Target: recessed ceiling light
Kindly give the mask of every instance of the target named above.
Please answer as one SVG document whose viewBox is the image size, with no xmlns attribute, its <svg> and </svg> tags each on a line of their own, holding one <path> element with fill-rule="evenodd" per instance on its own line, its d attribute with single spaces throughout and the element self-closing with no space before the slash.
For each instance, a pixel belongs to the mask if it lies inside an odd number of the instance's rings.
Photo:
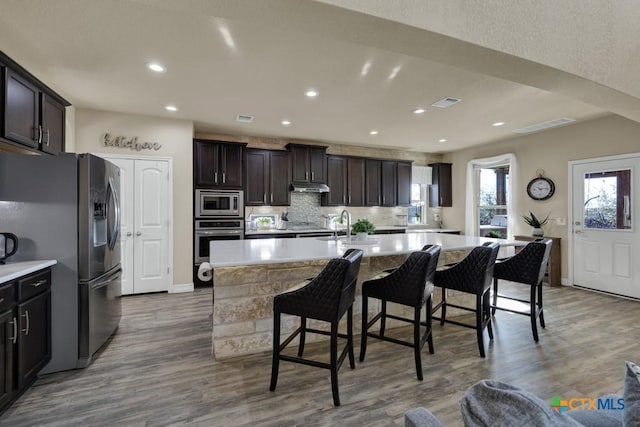
<svg viewBox="0 0 640 427">
<path fill-rule="evenodd" d="M 314 89 L 310 89 L 306 91 L 305 94 L 307 97 L 314 98 L 318 96 L 318 91 Z"/>
<path fill-rule="evenodd" d="M 378 131 L 376 130 L 372 130 L 368 133 L 371 135 L 377 135 L 378 133 Z"/>
<path fill-rule="evenodd" d="M 498 127 L 502 126 L 506 123 L 504 122 L 495 122 L 491 124 L 493 125 L 491 126 Z"/>
<path fill-rule="evenodd" d="M 282 120 L 281 124 L 284 126 L 288 126 L 291 125 L 291 121 L 287 120 Z"/>
<path fill-rule="evenodd" d="M 148 69 L 157 73 L 162 73 L 166 72 L 166 68 L 162 65 L 158 63 L 152 62 L 151 63 L 147 63 L 146 65 Z"/>
<path fill-rule="evenodd" d="M 439 142 L 443 143 L 448 141 L 446 140 L 448 139 L 446 139 L 442 138 L 444 139 L 439 139 Z"/>
<path fill-rule="evenodd" d="M 423 108 L 417 108 L 412 111 L 412 112 L 417 115 L 423 114 L 426 110 Z"/>
<path fill-rule="evenodd" d="M 172 105 L 167 105 L 163 108 L 168 111 L 174 112 L 178 111 L 178 108 L 176 106 Z"/>
</svg>

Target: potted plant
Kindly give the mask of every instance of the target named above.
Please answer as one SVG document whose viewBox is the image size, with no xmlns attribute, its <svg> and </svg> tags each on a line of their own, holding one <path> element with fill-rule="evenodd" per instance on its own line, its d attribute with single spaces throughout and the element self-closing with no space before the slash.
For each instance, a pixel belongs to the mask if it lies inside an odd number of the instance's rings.
<svg viewBox="0 0 640 427">
<path fill-rule="evenodd" d="M 375 229 L 375 226 L 369 220 L 365 219 L 358 219 L 353 225 L 352 223 L 351 229 L 352 233 L 356 235 L 356 240 L 366 240 L 368 234 L 372 234 Z"/>
<path fill-rule="evenodd" d="M 543 237 L 543 231 L 542 227 L 548 222 L 549 216 L 550 214 L 547 215 L 544 220 L 540 220 L 530 211 L 528 216 L 524 215 L 522 216 L 524 220 L 528 225 L 532 227 L 531 234 L 535 237 Z"/>
<path fill-rule="evenodd" d="M 260 217 L 256 220 L 257 226 L 258 228 L 263 229 L 270 228 L 272 224 L 272 219 L 268 217 Z"/>
</svg>

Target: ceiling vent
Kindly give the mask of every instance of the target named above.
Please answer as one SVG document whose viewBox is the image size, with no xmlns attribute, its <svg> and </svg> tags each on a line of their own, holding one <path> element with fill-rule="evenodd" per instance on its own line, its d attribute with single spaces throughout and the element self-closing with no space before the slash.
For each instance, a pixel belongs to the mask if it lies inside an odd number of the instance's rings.
<svg viewBox="0 0 640 427">
<path fill-rule="evenodd" d="M 461 99 L 453 97 L 446 97 L 432 104 L 433 107 L 444 108 L 446 108 L 461 101 Z"/>
<path fill-rule="evenodd" d="M 254 119 L 254 116 L 250 115 L 237 114 L 236 119 L 234 119 L 238 122 L 247 123 L 252 123 Z"/>
<path fill-rule="evenodd" d="M 522 134 L 534 132 L 549 128 L 563 125 L 568 123 L 575 122 L 575 119 L 569 118 L 561 118 L 539 123 L 535 124 L 514 130 L 513 131 L 514 133 L 518 133 Z"/>
</svg>

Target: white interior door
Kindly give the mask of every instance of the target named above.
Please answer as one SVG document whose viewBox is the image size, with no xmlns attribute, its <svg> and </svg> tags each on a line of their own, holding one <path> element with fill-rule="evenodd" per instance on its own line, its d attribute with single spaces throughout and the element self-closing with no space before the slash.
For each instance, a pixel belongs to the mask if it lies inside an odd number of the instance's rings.
<svg viewBox="0 0 640 427">
<path fill-rule="evenodd" d="M 638 215 L 640 211 L 640 154 L 575 162 L 571 162 L 572 200 L 572 233 L 570 234 L 572 253 L 570 266 L 573 270 L 573 284 L 597 290 L 633 297 L 640 298 L 640 237 Z"/>
<path fill-rule="evenodd" d="M 136 273 L 134 289 L 136 293 L 168 291 L 169 264 L 168 255 L 169 228 L 168 201 L 168 164 L 164 161 L 142 160 L 135 160 L 135 169 L 134 226 L 135 230 L 134 269 Z"/>
<path fill-rule="evenodd" d="M 168 291 L 171 279 L 170 272 L 170 219 L 171 205 L 169 201 L 169 164 L 168 160 L 138 159 L 104 155 L 105 158 L 119 167 L 121 171 L 121 229 L 120 238 L 123 274 L 122 281 L 122 295 L 164 291 Z"/>
</svg>

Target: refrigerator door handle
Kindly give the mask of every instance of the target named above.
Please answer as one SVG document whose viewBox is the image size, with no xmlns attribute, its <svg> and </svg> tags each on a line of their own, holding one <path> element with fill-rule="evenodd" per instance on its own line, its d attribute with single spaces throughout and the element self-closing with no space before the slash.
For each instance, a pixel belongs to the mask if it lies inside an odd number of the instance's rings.
<svg viewBox="0 0 640 427">
<path fill-rule="evenodd" d="M 112 251 L 115 247 L 119 233 L 120 223 L 120 209 L 119 202 L 113 181 L 112 177 L 109 177 L 108 188 L 106 197 L 107 199 L 107 206 L 109 206 L 110 198 L 113 197 L 115 219 L 112 230 L 110 230 L 110 233 L 108 245 Z"/>
</svg>

